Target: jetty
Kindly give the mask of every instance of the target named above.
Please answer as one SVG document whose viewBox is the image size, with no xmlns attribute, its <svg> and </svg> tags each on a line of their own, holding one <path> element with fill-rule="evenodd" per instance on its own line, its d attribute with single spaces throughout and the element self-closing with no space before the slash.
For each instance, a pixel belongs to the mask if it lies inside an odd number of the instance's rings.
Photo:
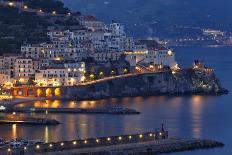
<svg viewBox="0 0 232 155">
<path fill-rule="evenodd" d="M 0 117 L 0 124 L 19 124 L 34 125 L 56 125 L 60 124 L 60 122 L 54 119 L 42 118 L 25 117 L 17 117 L 13 116 L 9 116 L 7 117 Z"/>
<path fill-rule="evenodd" d="M 17 148 L 13 148 L 10 146 L 5 146 L 4 148 L 0 148 L 0 154 L 15 155 L 27 155 L 36 154 L 40 155 L 44 154 L 49 155 L 65 155 L 69 154 L 78 155 L 116 155 L 120 154 L 127 155 L 131 154 L 138 155 L 142 154 L 146 155 L 175 152 L 192 150 L 199 149 L 206 149 L 218 147 L 223 147 L 225 144 L 215 141 L 211 140 L 189 139 L 173 138 L 169 138 L 168 131 L 164 130 L 162 126 L 162 128 L 151 132 L 142 133 L 138 134 L 133 134 L 114 136 L 94 138 L 84 139 L 79 139 L 68 141 L 53 142 L 28 146 L 21 146 Z"/>
<path fill-rule="evenodd" d="M 10 112 L 27 113 L 63 113 L 67 113 L 84 114 L 104 114 L 121 115 L 132 115 L 139 114 L 141 113 L 133 109 L 117 107 L 113 107 L 99 108 L 44 108 L 20 107 L 14 107 L 6 110 L 6 112 Z"/>
</svg>

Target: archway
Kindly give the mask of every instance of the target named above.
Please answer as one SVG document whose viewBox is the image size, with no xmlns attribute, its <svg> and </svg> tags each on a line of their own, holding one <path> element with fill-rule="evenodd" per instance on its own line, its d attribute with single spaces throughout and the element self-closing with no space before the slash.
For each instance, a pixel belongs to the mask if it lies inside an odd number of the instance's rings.
<svg viewBox="0 0 232 155">
<path fill-rule="evenodd" d="M 42 90 L 41 89 L 37 89 L 36 93 L 37 97 L 41 97 L 43 94 Z"/>
<path fill-rule="evenodd" d="M 56 88 L 54 92 L 56 97 L 62 96 L 61 95 L 61 89 L 60 88 Z"/>
<path fill-rule="evenodd" d="M 46 97 L 52 97 L 52 89 L 51 88 L 47 88 L 46 91 Z"/>
</svg>

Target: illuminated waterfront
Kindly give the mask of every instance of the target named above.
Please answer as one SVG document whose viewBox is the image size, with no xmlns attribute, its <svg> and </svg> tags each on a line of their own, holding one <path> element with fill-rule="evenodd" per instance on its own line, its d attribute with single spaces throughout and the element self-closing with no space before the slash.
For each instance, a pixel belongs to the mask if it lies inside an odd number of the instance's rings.
<svg viewBox="0 0 232 155">
<path fill-rule="evenodd" d="M 78 102 L 74 101 L 66 102 L 57 101 L 44 103 L 45 102 L 36 102 L 32 104 L 39 107 L 41 106 L 48 107 L 67 107 L 72 108 L 76 107 L 87 108 L 101 107 L 107 105 L 120 105 L 140 111 L 140 115 L 127 116 L 109 115 L 86 115 L 64 114 L 49 114 L 49 118 L 54 118 L 64 123 L 57 126 L 48 126 L 50 127 L 38 126 L 10 125 L 1 125 L 1 130 L 0 137 L 8 139 L 18 137 L 22 137 L 30 139 L 36 139 L 41 138 L 47 141 L 69 140 L 80 137 L 82 138 L 132 133 L 151 130 L 160 126 L 161 123 L 165 123 L 172 136 L 179 136 L 201 138 L 209 138 L 219 140 L 225 143 L 226 147 L 223 149 L 204 151 L 204 154 L 225 154 L 232 151 L 230 146 L 232 146 L 230 132 L 232 128 L 230 121 L 232 104 L 231 106 L 231 94 L 218 97 L 203 97 L 199 96 L 185 97 L 154 97 L 144 98 L 140 97 L 132 98 L 114 99 L 95 101 L 82 101 Z M 206 63 L 208 65 L 214 68 L 223 85 L 231 91 L 232 59 L 231 61 L 232 54 L 231 52 L 232 48 L 177 48 L 177 58 L 180 63 L 185 66 L 190 66 L 192 61 L 196 58 L 203 59 Z M 35 115 L 45 117 L 44 114 L 37 114 Z"/>
</svg>

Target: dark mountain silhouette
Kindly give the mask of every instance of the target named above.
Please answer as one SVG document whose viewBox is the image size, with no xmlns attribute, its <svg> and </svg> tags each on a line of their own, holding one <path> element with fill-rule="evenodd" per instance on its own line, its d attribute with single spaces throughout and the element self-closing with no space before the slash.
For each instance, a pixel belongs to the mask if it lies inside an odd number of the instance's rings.
<svg viewBox="0 0 232 155">
<path fill-rule="evenodd" d="M 151 36 L 172 37 L 176 37 L 184 35 L 188 35 L 199 33 L 199 28 L 210 28 L 221 29 L 225 30 L 230 31 L 232 30 L 232 10 L 231 8 L 232 4 L 232 0 L 83 0 L 62 0 L 66 6 L 73 10 L 80 10 L 84 14 L 91 14 L 96 16 L 100 19 L 106 22 L 110 22 L 112 19 L 116 19 L 126 24 L 128 32 L 135 35 L 140 36 Z"/>
</svg>

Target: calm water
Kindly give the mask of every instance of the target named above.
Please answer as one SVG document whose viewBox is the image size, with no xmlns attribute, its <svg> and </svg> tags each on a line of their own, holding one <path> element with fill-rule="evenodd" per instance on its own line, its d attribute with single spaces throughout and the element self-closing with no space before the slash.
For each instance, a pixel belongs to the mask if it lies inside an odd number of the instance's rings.
<svg viewBox="0 0 232 155">
<path fill-rule="evenodd" d="M 142 113 L 139 115 L 124 116 L 104 115 L 92 115 L 60 114 L 49 114 L 49 118 L 55 118 L 64 124 L 56 126 L 37 126 L 13 125 L 0 125 L 0 137 L 8 139 L 18 137 L 22 137 L 32 139 L 40 138 L 49 141 L 68 140 L 80 137 L 83 138 L 101 136 L 134 133 L 145 131 L 149 131 L 160 126 L 161 123 L 164 123 L 170 132 L 171 136 L 185 137 L 206 138 L 215 139 L 223 142 L 226 144 L 225 148 L 202 151 L 186 152 L 177 154 L 201 154 L 216 155 L 221 154 L 230 155 L 232 152 L 232 126 L 231 122 L 232 114 L 232 95 L 230 94 L 225 96 L 215 97 L 191 96 L 193 97 L 154 97 L 144 98 L 140 97 L 132 98 L 114 99 L 95 101 L 70 102 L 48 101 L 47 104 L 43 102 L 35 102 L 29 106 L 70 107 L 86 107 L 90 108 L 108 105 L 120 105 L 126 107 L 136 109 Z M 190 66 L 194 59 L 200 59 L 205 61 L 210 66 L 214 68 L 223 85 L 232 92 L 232 83 L 231 79 L 232 73 L 232 48 L 207 48 L 179 47 L 175 49 L 177 59 L 181 66 Z M 36 116 L 45 117 L 43 113 Z M 27 106 L 29 105 L 24 104 L 23 104 L 17 106 Z"/>
</svg>

